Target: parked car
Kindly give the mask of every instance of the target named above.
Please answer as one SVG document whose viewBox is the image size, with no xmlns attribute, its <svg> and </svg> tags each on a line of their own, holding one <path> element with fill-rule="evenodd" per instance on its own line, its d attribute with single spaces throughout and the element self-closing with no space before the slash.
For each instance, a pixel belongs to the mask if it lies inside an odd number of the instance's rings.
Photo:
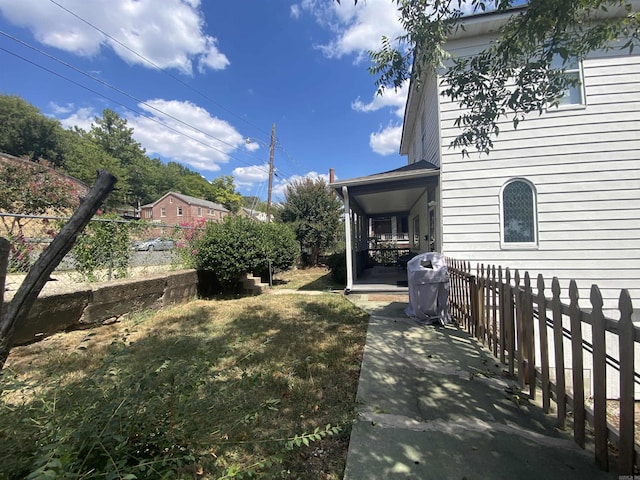
<svg viewBox="0 0 640 480">
<path fill-rule="evenodd" d="M 172 239 L 159 237 L 158 238 L 150 239 L 134 244 L 133 249 L 139 251 L 159 251 L 170 250 L 174 248 L 174 243 Z"/>
</svg>

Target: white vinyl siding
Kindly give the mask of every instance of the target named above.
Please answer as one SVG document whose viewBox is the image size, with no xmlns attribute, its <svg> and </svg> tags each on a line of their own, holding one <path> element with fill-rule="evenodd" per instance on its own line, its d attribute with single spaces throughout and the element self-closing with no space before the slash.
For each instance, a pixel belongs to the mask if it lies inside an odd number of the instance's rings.
<svg viewBox="0 0 640 480">
<path fill-rule="evenodd" d="M 425 116 L 426 123 L 423 127 L 423 133 L 425 137 L 425 144 L 426 148 L 423 154 L 423 159 L 426 160 L 436 166 L 440 166 L 440 146 L 439 117 L 439 105 L 437 100 L 438 92 L 438 86 L 435 80 L 425 82 L 422 86 L 425 97 L 432 100 L 426 103 Z"/>
<path fill-rule="evenodd" d="M 581 303 L 586 305 L 591 284 L 600 285 L 606 308 L 615 308 L 621 288 L 628 288 L 635 303 L 640 304 L 640 116 L 640 56 L 611 52 L 583 60 L 585 104 L 581 109 L 554 109 L 539 115 L 535 112 L 514 130 L 509 118 L 500 123 L 500 136 L 494 140 L 495 149 L 488 156 L 471 150 L 468 158 L 448 147 L 459 130 L 452 125 L 460 112 L 457 104 L 441 97 L 440 114 L 442 125 L 441 152 L 442 250 L 448 257 L 527 270 L 533 275 L 540 273 L 547 279 L 557 276 L 564 290 L 570 279 L 576 279 L 580 291 Z M 515 177 L 525 178 L 535 186 L 538 223 L 538 246 L 536 250 L 512 250 L 501 248 L 500 197 L 502 185 Z M 469 49 L 457 48 L 458 53 L 468 53 Z"/>
</svg>

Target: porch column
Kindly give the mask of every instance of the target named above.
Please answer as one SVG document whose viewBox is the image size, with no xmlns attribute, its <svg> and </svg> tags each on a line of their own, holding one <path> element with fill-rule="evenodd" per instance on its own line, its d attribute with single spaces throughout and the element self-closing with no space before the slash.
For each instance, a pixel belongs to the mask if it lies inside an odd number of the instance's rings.
<svg viewBox="0 0 640 480">
<path fill-rule="evenodd" d="M 397 240 L 397 219 L 396 215 L 391 217 L 392 241 L 396 242 Z"/>
<path fill-rule="evenodd" d="M 344 203 L 345 219 L 344 218 L 345 230 L 345 238 L 346 272 L 346 285 L 345 292 L 348 293 L 351 291 L 353 284 L 353 266 L 352 243 L 351 218 L 351 214 L 349 196 L 347 187 L 343 185 L 342 190 Z"/>
</svg>

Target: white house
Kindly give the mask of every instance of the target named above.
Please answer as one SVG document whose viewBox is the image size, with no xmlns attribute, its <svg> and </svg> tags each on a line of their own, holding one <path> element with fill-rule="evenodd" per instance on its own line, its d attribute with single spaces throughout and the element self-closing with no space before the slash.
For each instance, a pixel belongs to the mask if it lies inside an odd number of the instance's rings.
<svg viewBox="0 0 640 480">
<path fill-rule="evenodd" d="M 413 249 L 421 253 L 431 248 L 453 258 L 469 261 L 473 264 L 499 265 L 543 275 L 546 280 L 558 276 L 563 292 L 575 278 L 582 299 L 588 300 L 591 284 L 597 284 L 602 291 L 606 309 L 616 309 L 621 288 L 629 289 L 635 305 L 640 307 L 640 52 L 615 49 L 607 52 L 594 52 L 577 65 L 571 74 L 579 75 L 582 86 L 570 92 L 559 107 L 528 117 L 514 130 L 510 120 L 505 119 L 490 154 L 469 152 L 470 156 L 464 157 L 459 149 L 450 148 L 451 141 L 461 131 L 453 124 L 460 114 L 459 106 L 440 94 L 444 89 L 439 75 L 425 75 L 419 90 L 411 85 L 406 107 L 400 153 L 408 156 L 408 166 L 427 163 L 435 169 L 422 178 L 423 191 L 408 210 L 410 237 L 416 239 Z M 509 14 L 495 12 L 464 18 L 465 29 L 459 29 L 444 47 L 454 56 L 472 55 L 489 45 Z M 355 216 L 372 216 L 374 212 L 363 209 L 359 198 L 349 194 L 359 185 L 348 179 L 331 185 L 347 202 L 356 205 Z M 394 190 L 390 189 L 378 195 L 395 195 Z M 354 279 L 358 269 L 357 262 L 353 262 Z M 348 227 L 358 229 L 358 220 Z"/>
</svg>

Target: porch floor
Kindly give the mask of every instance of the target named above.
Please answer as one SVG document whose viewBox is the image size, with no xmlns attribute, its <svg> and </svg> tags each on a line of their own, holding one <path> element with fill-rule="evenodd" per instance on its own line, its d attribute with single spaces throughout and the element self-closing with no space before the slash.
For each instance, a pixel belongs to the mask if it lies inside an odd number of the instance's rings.
<svg viewBox="0 0 640 480">
<path fill-rule="evenodd" d="M 377 265 L 371 268 L 364 269 L 354 281 L 350 293 L 362 294 L 367 293 L 408 294 L 407 277 L 407 271 L 403 269 L 392 266 Z"/>
</svg>

